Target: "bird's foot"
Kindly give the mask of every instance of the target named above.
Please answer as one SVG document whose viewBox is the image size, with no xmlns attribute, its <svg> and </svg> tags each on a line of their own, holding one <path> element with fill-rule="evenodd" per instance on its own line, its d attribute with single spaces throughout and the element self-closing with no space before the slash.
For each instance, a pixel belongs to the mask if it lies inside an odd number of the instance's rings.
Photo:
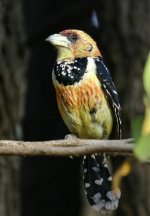
<svg viewBox="0 0 150 216">
<path fill-rule="evenodd" d="M 77 136 L 73 134 L 67 134 L 65 137 L 65 139 L 70 139 L 68 140 L 77 139 Z"/>
<path fill-rule="evenodd" d="M 78 139 L 77 138 L 77 136 L 73 134 L 67 134 L 65 137 L 65 139 L 70 140 Z M 73 159 L 73 156 L 69 156 L 70 159 Z"/>
</svg>

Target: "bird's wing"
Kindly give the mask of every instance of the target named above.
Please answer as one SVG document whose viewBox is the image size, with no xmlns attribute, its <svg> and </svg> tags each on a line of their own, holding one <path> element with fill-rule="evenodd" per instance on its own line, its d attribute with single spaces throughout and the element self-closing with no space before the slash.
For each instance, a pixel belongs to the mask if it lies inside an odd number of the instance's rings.
<svg viewBox="0 0 150 216">
<path fill-rule="evenodd" d="M 121 139 L 121 118 L 120 105 L 117 92 L 115 86 L 113 82 L 109 71 L 105 65 L 102 57 L 97 57 L 99 58 L 95 58 L 95 60 L 97 71 L 97 76 L 100 81 L 101 85 L 102 88 L 108 101 L 113 113 L 115 122 L 114 121 L 113 133 L 112 131 L 113 135 L 114 135 Z"/>
</svg>

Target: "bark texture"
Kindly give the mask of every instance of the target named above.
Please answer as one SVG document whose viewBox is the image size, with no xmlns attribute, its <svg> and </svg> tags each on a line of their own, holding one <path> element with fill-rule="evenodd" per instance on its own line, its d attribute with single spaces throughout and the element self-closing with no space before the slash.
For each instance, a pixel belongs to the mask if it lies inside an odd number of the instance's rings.
<svg viewBox="0 0 150 216">
<path fill-rule="evenodd" d="M 16 139 L 21 138 L 21 121 L 23 114 L 24 95 L 25 89 L 25 81 L 24 77 L 25 65 L 25 61 L 24 38 L 24 34 L 22 26 L 22 21 L 21 2 L 18 0 L 0 0 L 0 139 Z M 11 157 L 0 157 L 0 216 L 15 216 L 19 215 L 20 210 L 19 195 L 19 158 Z"/>
<path fill-rule="evenodd" d="M 142 84 L 143 69 L 150 47 L 150 0 L 145 0 L 141 1 L 135 0 L 132 1 L 128 0 L 117 0 L 115 1 L 103 0 L 96 4 L 98 4 L 96 8 L 100 21 L 100 40 L 105 60 L 112 74 L 119 93 L 122 107 L 123 127 L 123 138 L 131 136 L 131 121 L 136 117 L 143 114 L 144 110 L 143 101 L 143 82 Z M 150 166 L 146 166 L 135 163 L 133 166 L 133 172 L 124 181 L 122 187 L 122 197 L 120 207 L 116 213 L 116 215 L 141 216 L 146 216 L 150 215 L 150 188 L 148 183 L 150 180 Z"/>
</svg>

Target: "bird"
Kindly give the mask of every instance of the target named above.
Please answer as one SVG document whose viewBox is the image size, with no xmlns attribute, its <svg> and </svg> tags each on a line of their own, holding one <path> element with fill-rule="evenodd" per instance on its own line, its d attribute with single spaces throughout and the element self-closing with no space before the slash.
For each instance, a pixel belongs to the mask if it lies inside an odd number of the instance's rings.
<svg viewBox="0 0 150 216">
<path fill-rule="evenodd" d="M 74 29 L 68 29 L 55 34 L 51 35 L 45 40 L 52 44 L 57 50 L 57 58 L 52 71 L 52 78 L 56 94 L 58 107 L 63 120 L 71 133 L 79 138 L 88 139 L 109 139 L 112 135 L 116 138 L 121 139 L 121 111 L 118 94 L 110 73 L 104 62 L 101 52 L 93 38 L 83 31 Z M 112 189 L 112 178 L 107 164 L 107 160 L 105 154 L 92 154 L 83 156 L 83 176 L 85 193 L 90 204 L 97 212 L 108 213 L 118 208 L 121 193 L 119 188 L 115 190 Z"/>
</svg>

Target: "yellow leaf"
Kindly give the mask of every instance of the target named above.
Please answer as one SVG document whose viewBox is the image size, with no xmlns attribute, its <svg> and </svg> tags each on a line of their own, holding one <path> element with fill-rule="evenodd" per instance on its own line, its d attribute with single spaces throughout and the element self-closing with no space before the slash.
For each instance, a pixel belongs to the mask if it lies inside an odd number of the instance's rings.
<svg viewBox="0 0 150 216">
<path fill-rule="evenodd" d="M 132 166 L 130 162 L 128 161 L 124 161 L 126 162 L 122 162 L 124 163 L 118 168 L 113 177 L 112 188 L 114 191 L 118 189 L 119 188 L 120 188 L 122 180 L 122 178 L 126 176 L 131 172 Z"/>
</svg>

